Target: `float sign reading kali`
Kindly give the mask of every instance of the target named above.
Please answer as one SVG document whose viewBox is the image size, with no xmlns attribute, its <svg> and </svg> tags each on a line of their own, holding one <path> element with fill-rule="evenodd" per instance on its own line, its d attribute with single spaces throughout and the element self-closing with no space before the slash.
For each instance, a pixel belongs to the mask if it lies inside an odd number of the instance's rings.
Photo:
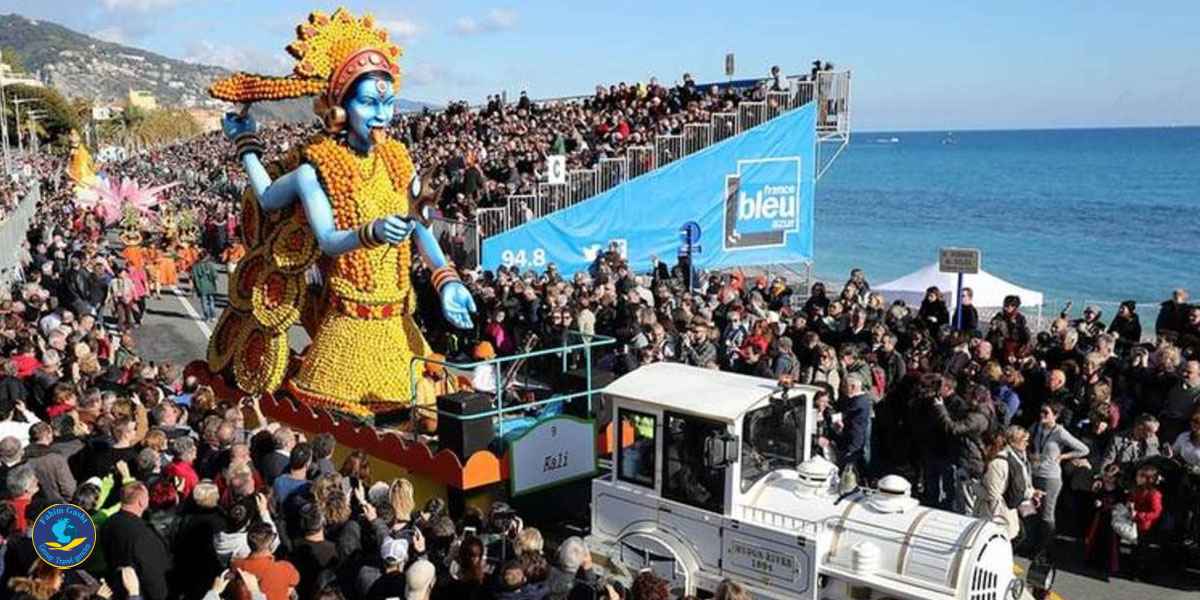
<svg viewBox="0 0 1200 600">
<path fill-rule="evenodd" d="M 512 441 L 510 451 L 511 495 L 516 496 L 577 479 L 594 475 L 596 471 L 596 458 L 595 453 L 596 435 L 594 422 L 567 416 L 559 416 L 539 423 L 520 437 Z"/>
</svg>

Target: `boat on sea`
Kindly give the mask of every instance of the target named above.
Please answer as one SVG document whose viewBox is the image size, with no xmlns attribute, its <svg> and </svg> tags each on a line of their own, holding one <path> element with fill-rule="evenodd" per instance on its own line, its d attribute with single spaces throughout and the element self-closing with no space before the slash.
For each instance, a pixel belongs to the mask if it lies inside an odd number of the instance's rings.
<svg viewBox="0 0 1200 600">
<path fill-rule="evenodd" d="M 880 137 L 875 139 L 875 143 L 882 144 L 895 144 L 900 142 L 900 138 L 896 137 L 892 137 L 888 138 Z"/>
<path fill-rule="evenodd" d="M 954 136 L 953 132 L 947 132 L 945 136 L 941 142 L 944 145 L 957 145 L 958 141 Z"/>
</svg>

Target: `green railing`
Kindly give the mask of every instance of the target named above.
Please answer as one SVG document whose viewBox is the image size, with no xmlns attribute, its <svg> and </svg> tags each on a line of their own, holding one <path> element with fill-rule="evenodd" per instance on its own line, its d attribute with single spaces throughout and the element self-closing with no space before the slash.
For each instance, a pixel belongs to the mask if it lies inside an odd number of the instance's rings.
<svg viewBox="0 0 1200 600">
<path fill-rule="evenodd" d="M 566 345 L 467 363 L 436 360 L 428 357 L 414 356 L 410 362 L 410 406 L 413 411 L 436 412 L 440 418 L 449 418 L 467 421 L 500 416 L 517 411 L 521 411 L 557 403 L 564 403 L 586 396 L 589 416 L 591 414 L 594 391 L 592 385 L 592 349 L 614 343 L 615 339 L 607 336 L 568 331 Z M 418 407 L 417 385 L 426 364 L 440 365 L 450 373 L 458 372 L 471 375 L 478 366 L 491 365 L 495 376 L 495 409 L 466 416 L 441 410 Z M 581 352 L 584 358 L 585 386 L 583 390 L 564 394 L 555 394 L 544 400 L 520 403 L 505 407 L 505 392 L 508 386 L 505 374 L 512 364 L 544 356 L 561 355 L 562 372 L 567 372 L 569 357 L 576 352 Z M 512 379 L 517 379 L 521 370 L 519 366 Z"/>
</svg>

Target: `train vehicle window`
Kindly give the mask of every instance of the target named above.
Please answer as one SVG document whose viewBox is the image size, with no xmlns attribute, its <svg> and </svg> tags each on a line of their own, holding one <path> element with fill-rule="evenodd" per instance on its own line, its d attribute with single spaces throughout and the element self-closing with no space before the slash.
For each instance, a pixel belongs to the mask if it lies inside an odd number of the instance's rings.
<svg viewBox="0 0 1200 600">
<path fill-rule="evenodd" d="M 743 447 L 741 488 L 744 493 L 764 476 L 777 469 L 795 469 L 802 459 L 800 447 L 804 425 L 803 403 L 798 408 L 773 400 L 771 404 L 749 412 L 743 419 L 742 443 Z"/>
<path fill-rule="evenodd" d="M 620 480 L 652 488 L 655 487 L 655 445 L 657 433 L 657 418 L 653 415 L 625 409 L 619 409 L 619 422 L 630 425 L 634 433 L 632 444 L 627 446 L 621 443 L 617 443 L 618 465 L 617 475 Z M 621 431 L 625 427 L 619 427 L 615 431 Z"/>
<path fill-rule="evenodd" d="M 664 478 L 662 494 L 665 498 L 714 512 L 723 512 L 726 466 L 707 466 L 705 460 L 707 443 L 710 438 L 722 436 L 728 430 L 726 425 L 715 421 L 667 412 L 664 416 Z"/>
</svg>

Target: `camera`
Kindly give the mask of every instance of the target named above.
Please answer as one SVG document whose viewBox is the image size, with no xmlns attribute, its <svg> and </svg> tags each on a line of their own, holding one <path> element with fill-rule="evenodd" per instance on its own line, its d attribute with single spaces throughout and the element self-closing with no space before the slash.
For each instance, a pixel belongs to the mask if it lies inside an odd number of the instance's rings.
<svg viewBox="0 0 1200 600">
<path fill-rule="evenodd" d="M 514 526 L 520 521 L 516 511 L 505 505 L 506 506 L 499 506 L 494 508 L 491 514 L 491 527 L 494 532 L 503 534 L 508 533 L 513 530 Z"/>
</svg>

